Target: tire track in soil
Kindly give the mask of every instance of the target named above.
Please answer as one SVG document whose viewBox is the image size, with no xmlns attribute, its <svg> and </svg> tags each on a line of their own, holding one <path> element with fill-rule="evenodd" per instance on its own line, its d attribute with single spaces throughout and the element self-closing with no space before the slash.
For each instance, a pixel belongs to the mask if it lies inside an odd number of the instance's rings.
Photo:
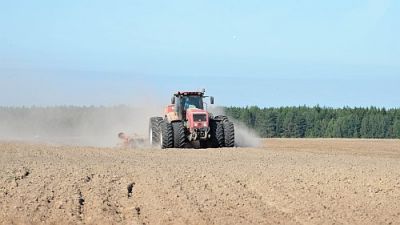
<svg viewBox="0 0 400 225">
<path fill-rule="evenodd" d="M 196 176 L 190 180 L 185 182 L 181 181 L 179 187 L 186 195 L 193 205 L 195 205 L 207 220 L 207 224 L 227 224 L 231 223 L 246 224 L 276 224 L 285 219 L 285 224 L 303 224 L 291 215 L 273 204 L 266 203 L 262 196 L 253 191 L 249 190 L 246 185 L 239 182 L 236 177 L 232 177 L 225 173 L 221 173 L 217 171 L 210 171 L 205 174 L 212 174 Z M 215 210 L 223 208 L 227 211 L 222 215 L 215 215 Z M 199 196 L 192 192 L 193 190 L 200 192 Z M 196 170 L 190 174 L 197 174 Z M 198 187 L 204 187 L 199 190 Z"/>
<path fill-rule="evenodd" d="M 250 224 L 275 224 L 284 218 L 288 223 L 295 224 L 301 224 L 293 218 L 290 221 L 291 216 L 276 207 L 272 207 L 265 204 L 257 194 L 244 188 L 238 184 L 235 179 L 229 177 L 224 174 L 219 174 L 215 171 L 198 171 L 190 167 L 185 168 L 183 173 L 173 179 L 163 180 L 163 174 L 167 174 L 174 171 L 174 167 L 165 166 L 155 173 L 161 175 L 157 177 L 148 178 L 148 181 L 154 181 L 148 186 L 157 185 L 160 187 L 159 193 L 147 194 L 155 197 L 149 199 L 149 202 L 158 202 L 161 208 L 160 211 L 166 212 L 163 218 L 158 221 L 151 222 L 158 224 L 164 224 L 168 223 L 173 224 L 210 224 L 227 224 L 231 223 Z M 176 218 L 187 217 L 194 218 L 180 221 Z M 216 174 L 207 176 L 202 175 L 196 176 L 198 174 Z M 207 168 L 208 165 L 201 165 L 200 163 L 199 167 Z M 221 209 L 226 209 L 226 211 L 221 212 Z M 152 219 L 152 214 L 148 216 Z M 148 224 L 152 221 L 146 221 Z"/>
<path fill-rule="evenodd" d="M 282 205 L 286 204 L 276 204 L 276 201 L 270 201 L 268 197 L 260 192 L 250 188 L 246 183 L 244 179 L 238 179 L 238 177 L 243 177 L 238 175 L 234 176 L 225 174 L 225 176 L 230 178 L 223 180 L 229 180 L 231 185 L 234 186 L 236 185 L 234 193 L 241 193 L 239 196 L 241 201 L 249 202 L 247 201 L 250 200 L 250 205 L 245 208 L 253 208 L 255 207 L 261 209 L 261 218 L 273 218 L 272 222 L 271 220 L 266 221 L 270 224 L 277 224 L 284 220 L 286 224 L 305 224 L 305 222 L 301 220 L 295 215 L 287 208 Z M 282 199 L 284 196 L 291 199 L 289 202 L 295 201 L 295 197 L 289 194 L 281 193 L 274 193 L 274 197 Z M 267 187 L 268 187 L 268 184 L 263 184 Z"/>
</svg>

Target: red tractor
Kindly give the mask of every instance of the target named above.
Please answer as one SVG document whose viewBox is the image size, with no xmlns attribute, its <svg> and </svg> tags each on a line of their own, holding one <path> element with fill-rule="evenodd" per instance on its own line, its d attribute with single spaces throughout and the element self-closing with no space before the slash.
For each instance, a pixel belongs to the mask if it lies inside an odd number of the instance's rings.
<svg viewBox="0 0 400 225">
<path fill-rule="evenodd" d="M 203 91 L 185 92 L 176 92 L 171 99 L 171 104 L 165 108 L 164 117 L 154 117 L 150 118 L 149 127 L 149 138 L 151 146 L 159 146 L 163 149 L 170 148 L 183 148 L 189 146 L 198 146 L 202 148 L 206 148 L 211 147 L 215 148 L 224 147 L 234 147 L 235 143 L 235 139 L 234 124 L 225 116 L 214 116 L 208 112 L 203 101 L 206 98 L 204 88 Z M 214 105 L 214 98 L 210 96 L 210 103 Z"/>
</svg>

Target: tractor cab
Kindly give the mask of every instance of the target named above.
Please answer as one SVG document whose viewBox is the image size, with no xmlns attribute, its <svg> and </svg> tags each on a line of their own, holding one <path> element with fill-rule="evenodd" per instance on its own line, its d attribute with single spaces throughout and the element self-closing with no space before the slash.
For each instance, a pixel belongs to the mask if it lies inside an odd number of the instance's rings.
<svg viewBox="0 0 400 225">
<path fill-rule="evenodd" d="M 180 104 L 180 107 L 185 111 L 188 109 L 194 108 L 198 109 L 202 109 L 204 108 L 203 103 L 203 99 L 201 96 L 195 95 L 190 96 L 190 95 L 185 96 L 185 95 L 178 98 L 177 104 Z"/>
<path fill-rule="evenodd" d="M 204 109 L 204 104 L 203 99 L 209 96 L 204 96 L 204 92 L 178 92 L 176 93 L 175 93 L 171 100 L 171 102 L 174 106 L 175 111 L 177 115 L 180 120 L 185 120 L 186 118 L 186 114 L 188 110 L 196 109 L 196 111 L 203 111 Z M 213 105 L 214 101 L 213 97 L 210 97 L 210 103 Z"/>
</svg>

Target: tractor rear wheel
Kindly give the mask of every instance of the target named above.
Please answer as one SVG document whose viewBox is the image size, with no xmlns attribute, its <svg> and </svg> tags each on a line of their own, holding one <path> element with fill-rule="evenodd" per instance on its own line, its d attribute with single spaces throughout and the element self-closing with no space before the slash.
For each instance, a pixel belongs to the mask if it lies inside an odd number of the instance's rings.
<svg viewBox="0 0 400 225">
<path fill-rule="evenodd" d="M 161 135 L 160 123 L 163 119 L 160 117 L 151 117 L 149 123 L 149 142 L 151 146 L 155 146 L 159 145 L 160 141 L 160 133 Z"/>
<path fill-rule="evenodd" d="M 183 122 L 179 121 L 172 123 L 174 140 L 174 147 L 177 148 L 183 148 L 186 143 L 186 139 L 185 128 Z"/>
<path fill-rule="evenodd" d="M 214 120 L 210 120 L 210 129 L 211 141 L 212 147 L 218 148 L 220 147 L 224 147 L 225 143 L 224 138 L 224 130 L 223 125 L 221 121 Z"/>
<path fill-rule="evenodd" d="M 160 140 L 161 148 L 163 149 L 168 148 L 172 148 L 173 146 L 173 128 L 171 124 L 165 121 L 163 121 L 160 123 L 161 131 Z"/>
<path fill-rule="evenodd" d="M 234 147 L 235 141 L 235 137 L 234 126 L 233 122 L 227 120 L 222 123 L 223 124 L 224 136 L 224 141 L 225 147 Z"/>
</svg>

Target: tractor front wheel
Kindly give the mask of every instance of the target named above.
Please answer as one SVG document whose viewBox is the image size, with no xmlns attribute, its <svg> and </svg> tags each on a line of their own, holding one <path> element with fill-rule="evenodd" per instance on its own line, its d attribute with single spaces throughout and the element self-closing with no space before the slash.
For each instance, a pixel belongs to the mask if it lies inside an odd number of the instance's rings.
<svg viewBox="0 0 400 225">
<path fill-rule="evenodd" d="M 183 148 L 186 143 L 186 139 L 185 128 L 183 122 L 179 121 L 172 123 L 174 140 L 174 147 L 177 148 Z"/>
<path fill-rule="evenodd" d="M 165 121 L 163 121 L 160 123 L 161 131 L 160 140 L 161 148 L 164 149 L 169 148 L 173 148 L 174 146 L 174 142 L 173 137 L 174 139 L 173 132 L 173 128 L 171 124 Z"/>
<path fill-rule="evenodd" d="M 210 120 L 210 127 L 211 143 L 212 147 L 217 148 L 224 147 L 225 143 L 224 138 L 224 128 L 222 122 L 217 120 Z"/>
<path fill-rule="evenodd" d="M 234 126 L 233 122 L 227 120 L 222 123 L 223 124 L 224 136 L 224 141 L 225 147 L 234 147 L 235 143 L 235 137 Z"/>
</svg>

